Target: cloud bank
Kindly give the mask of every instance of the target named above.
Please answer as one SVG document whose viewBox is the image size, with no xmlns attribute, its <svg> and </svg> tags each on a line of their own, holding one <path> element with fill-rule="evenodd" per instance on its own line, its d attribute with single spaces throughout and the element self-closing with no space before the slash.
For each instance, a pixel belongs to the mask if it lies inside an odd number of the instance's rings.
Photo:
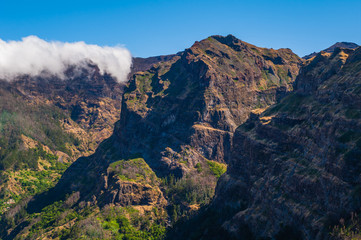
<svg viewBox="0 0 361 240">
<path fill-rule="evenodd" d="M 119 82 L 123 82 L 127 81 L 127 77 L 132 63 L 132 57 L 129 51 L 122 47 L 103 47 L 96 45 L 90 45 L 83 42 L 77 42 L 71 43 L 54 41 L 50 42 L 45 41 L 35 36 L 28 36 L 19 41 L 4 41 L 0 39 L 0 78 L 10 80 L 20 75 L 27 74 L 32 76 L 36 76 L 46 72 L 56 75 L 62 79 L 64 76 L 64 72 L 69 65 L 77 65 L 82 64 L 85 66 L 86 61 L 90 61 L 98 66 L 101 73 L 108 73 L 115 77 Z"/>
</svg>

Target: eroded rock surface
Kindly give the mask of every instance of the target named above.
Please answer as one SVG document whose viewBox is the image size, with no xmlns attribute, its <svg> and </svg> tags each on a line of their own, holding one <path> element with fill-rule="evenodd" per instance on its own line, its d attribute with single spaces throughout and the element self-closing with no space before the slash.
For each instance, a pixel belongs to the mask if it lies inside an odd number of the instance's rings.
<svg viewBox="0 0 361 240">
<path fill-rule="evenodd" d="M 216 190 L 216 196 L 209 210 L 217 223 L 199 230 L 205 239 L 217 239 L 221 233 L 231 239 L 329 239 L 332 228 L 342 217 L 346 217 L 360 208 L 361 134 L 360 130 L 361 124 L 361 47 L 353 51 L 338 48 L 333 54 L 320 53 L 306 66 L 301 70 L 295 84 L 295 92 L 286 97 L 260 115 L 254 115 L 236 130 L 233 140 L 233 148 L 227 173 L 221 177 Z"/>
</svg>

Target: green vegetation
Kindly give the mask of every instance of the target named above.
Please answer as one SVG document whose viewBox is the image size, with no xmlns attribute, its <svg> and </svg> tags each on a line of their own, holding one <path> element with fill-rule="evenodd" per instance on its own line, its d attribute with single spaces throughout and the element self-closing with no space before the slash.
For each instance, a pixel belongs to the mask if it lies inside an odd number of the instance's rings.
<svg viewBox="0 0 361 240">
<path fill-rule="evenodd" d="M 276 65 L 277 73 L 280 79 L 283 80 L 288 83 L 292 80 L 291 79 L 287 72 L 286 71 L 283 66 Z"/>
<path fill-rule="evenodd" d="M 331 235 L 334 239 L 347 240 L 361 239 L 361 218 L 355 213 L 351 213 L 351 215 L 350 219 L 346 220 L 342 218 L 340 220 L 338 225 L 334 227 L 331 233 Z"/>
<path fill-rule="evenodd" d="M 33 153 L 32 150 L 23 150 L 21 136 L 22 134 L 44 145 L 45 145 L 54 150 L 58 150 L 64 152 L 70 156 L 73 154 L 67 146 L 67 144 L 74 145 L 79 145 L 79 140 L 71 134 L 65 132 L 61 126 L 61 120 L 67 118 L 57 107 L 45 105 L 36 106 L 28 105 L 22 101 L 15 100 L 11 97 L 4 99 L 0 98 L 0 109 L 2 109 L 0 116 L 0 170 L 4 170 L 12 168 L 19 169 L 24 169 L 29 168 L 33 169 L 37 167 L 36 158 L 36 153 Z"/>
<path fill-rule="evenodd" d="M 65 211 L 64 205 L 63 205 L 62 201 L 58 201 L 60 202 L 55 202 L 55 203 L 44 208 L 40 214 L 39 213 L 40 221 L 33 225 L 31 229 L 31 232 L 38 232 L 36 231 L 47 229 L 47 228 L 52 226 L 55 222 L 59 220 L 60 215 Z"/>
<path fill-rule="evenodd" d="M 19 201 L 23 198 L 40 193 L 54 186 L 59 179 L 61 175 L 68 167 L 71 163 L 63 163 L 58 161 L 58 157 L 44 151 L 42 147 L 38 146 L 39 147 L 24 151 L 34 164 L 37 164 L 33 168 L 21 169 L 17 171 L 9 170 L 3 171 L 1 174 L 3 188 L 0 191 L 0 214 L 8 206 Z M 41 164 L 43 170 L 38 169 L 38 160 L 41 160 Z"/>
<path fill-rule="evenodd" d="M 221 175 L 225 173 L 227 169 L 227 165 L 225 164 L 219 163 L 215 161 L 207 160 L 207 163 L 211 171 L 217 178 L 218 179 Z"/>
<path fill-rule="evenodd" d="M 200 163 L 198 163 L 195 165 L 195 169 L 196 168 L 198 173 L 201 173 L 203 171 L 202 167 Z"/>
<path fill-rule="evenodd" d="M 141 93 L 145 93 L 153 90 L 151 85 L 154 74 L 152 74 L 148 72 L 147 71 L 145 75 L 137 75 L 136 80 L 137 88 Z"/>
<path fill-rule="evenodd" d="M 114 162 L 109 165 L 109 170 L 112 172 L 121 179 L 127 181 L 132 181 L 142 183 L 150 183 L 154 184 L 157 182 L 157 178 L 155 174 L 145 161 L 141 158 L 134 158 L 136 159 L 122 160 Z"/>
<path fill-rule="evenodd" d="M 69 228 L 69 222 L 74 222 L 80 221 L 90 216 L 91 212 L 95 209 L 85 208 L 86 209 L 69 210 L 66 204 L 62 201 L 58 201 L 46 207 L 39 213 L 35 213 L 27 216 L 27 219 L 35 220 L 35 224 L 31 226 L 29 230 L 29 234 L 27 235 L 27 239 L 31 239 L 44 238 L 44 236 L 48 236 L 49 238 L 53 238 L 68 239 L 71 235 L 71 228 Z M 61 226 L 66 226 L 61 230 L 56 228 Z"/>
<path fill-rule="evenodd" d="M 162 187 L 166 196 L 168 200 L 169 206 L 169 213 L 173 224 L 177 222 L 180 218 L 188 218 L 194 213 L 191 206 L 193 206 L 197 209 L 210 203 L 210 202 L 214 195 L 215 184 L 214 177 L 208 174 L 202 170 L 200 174 L 195 175 L 191 176 L 186 176 L 182 178 L 178 179 L 171 175 L 163 179 L 162 183 Z M 202 169 L 199 164 L 198 169 Z"/>
<path fill-rule="evenodd" d="M 21 187 L 26 193 L 27 194 L 34 195 L 47 189 L 53 186 L 55 182 L 59 179 L 60 175 L 61 174 L 56 174 L 55 175 L 53 171 L 36 171 L 22 170 L 17 173 L 12 173 L 16 181 L 18 181 Z"/>
<path fill-rule="evenodd" d="M 166 194 L 170 199 L 173 203 L 177 203 L 184 202 L 188 204 L 199 204 L 203 205 L 209 203 L 214 193 L 214 189 L 206 183 L 207 180 L 203 178 L 197 178 L 185 177 L 180 179 L 176 179 L 172 174 L 170 177 L 164 179 L 165 191 Z"/>
<path fill-rule="evenodd" d="M 60 151 L 65 153 L 70 156 L 72 155 L 71 147 L 77 146 L 81 143 L 74 135 L 64 131 L 61 125 L 65 118 L 69 118 L 64 111 L 53 105 L 30 102 L 13 92 L 0 88 L 0 180 L 0 213 L 4 211 L 11 205 L 18 202 L 24 198 L 44 191 L 54 186 L 69 164 L 60 162 L 51 152 Z M 47 146 L 51 151 L 47 152 L 42 147 Z M 26 143 L 28 138 L 31 143 Z"/>
<path fill-rule="evenodd" d="M 164 216 L 159 216 L 158 211 L 155 207 L 152 212 L 148 212 L 142 215 L 136 210 L 130 207 L 128 208 L 111 208 L 112 211 L 104 211 L 98 219 L 101 223 L 103 229 L 110 231 L 113 235 L 112 239 L 130 239 L 134 240 L 141 239 L 147 239 L 151 240 L 162 239 L 164 238 L 165 230 L 165 221 Z"/>
<path fill-rule="evenodd" d="M 35 224 L 30 227 L 27 239 L 47 238 L 70 239 L 98 239 L 137 240 L 145 239 L 154 240 L 159 240 L 164 238 L 165 232 L 166 217 L 165 213 L 154 207 L 150 212 L 141 213 L 137 210 L 131 207 L 106 207 L 101 210 L 95 207 L 76 208 L 72 210 L 68 210 L 66 202 L 58 201 L 44 208 L 40 213 L 35 213 L 26 217 L 29 219 L 37 220 Z"/>
<path fill-rule="evenodd" d="M 258 87 L 260 91 L 261 90 L 265 90 L 270 88 L 277 87 L 280 85 L 280 80 L 273 74 L 275 73 L 270 73 L 270 71 L 268 70 L 262 70 L 262 77 L 264 81 L 261 82 L 260 84 L 262 84 Z"/>
</svg>

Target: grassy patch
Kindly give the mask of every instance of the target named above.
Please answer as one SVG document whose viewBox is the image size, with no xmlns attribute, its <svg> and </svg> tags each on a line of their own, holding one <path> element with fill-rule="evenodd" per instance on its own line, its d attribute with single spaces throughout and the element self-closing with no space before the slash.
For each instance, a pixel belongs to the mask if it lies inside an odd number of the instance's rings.
<svg viewBox="0 0 361 240">
<path fill-rule="evenodd" d="M 60 178 L 62 173 L 67 169 L 70 163 L 62 163 L 58 161 L 58 157 L 44 151 L 42 147 L 38 146 L 37 148 L 30 149 L 23 151 L 21 156 L 28 156 L 27 161 L 23 161 L 22 165 L 30 161 L 32 163 L 27 166 L 34 166 L 31 168 L 24 168 L 23 166 L 16 171 L 10 169 L 2 172 L 1 176 L 2 180 L 2 187 L 0 191 L 0 213 L 4 211 L 8 206 L 21 200 L 22 198 L 34 195 L 42 192 L 54 186 Z M 43 170 L 38 169 L 38 160 L 40 159 L 46 163 Z"/>
<path fill-rule="evenodd" d="M 213 174 L 213 175 L 217 177 L 217 179 L 223 174 L 226 172 L 227 168 L 226 164 L 224 164 L 209 160 L 207 160 L 207 163 L 210 169 Z"/>
<path fill-rule="evenodd" d="M 146 93 L 147 92 L 152 91 L 152 87 L 151 82 L 152 84 L 152 79 L 154 76 L 155 75 L 148 72 L 147 72 L 143 75 L 137 75 L 136 78 L 137 89 L 142 93 Z"/>
<path fill-rule="evenodd" d="M 347 219 L 345 219 L 341 218 L 338 225 L 334 226 L 330 234 L 333 238 L 334 239 L 361 239 L 361 219 L 358 215 L 357 213 L 351 213 L 351 216 Z"/>
<path fill-rule="evenodd" d="M 120 208 L 115 210 L 116 214 L 108 212 L 103 213 L 99 219 L 103 228 L 111 232 L 115 240 L 116 239 L 131 239 L 138 240 L 145 239 L 154 240 L 163 239 L 165 234 L 165 228 L 163 220 L 160 219 L 159 216 L 154 216 L 154 213 L 158 211 L 156 210 L 151 213 L 147 213 L 142 215 L 137 211 L 131 208 Z M 154 218 L 159 220 L 153 221 L 152 214 Z"/>
<path fill-rule="evenodd" d="M 32 150 L 23 150 L 21 136 L 22 134 L 40 143 L 49 147 L 50 149 L 62 151 L 71 156 L 72 152 L 68 146 L 71 145 L 75 146 L 80 144 L 80 141 L 73 134 L 67 133 L 61 128 L 61 121 L 67 117 L 61 110 L 54 106 L 42 105 L 33 106 L 31 105 L 27 105 L 25 101 L 19 101 L 15 98 L 0 96 L 0 108 L 2 111 L 0 115 L 0 169 L 3 170 L 14 168 L 16 169 L 35 168 L 37 156 Z"/>
<path fill-rule="evenodd" d="M 141 214 L 136 210 L 130 207 L 106 207 L 98 213 L 84 217 L 80 214 L 75 224 L 70 228 L 59 232 L 58 237 L 60 234 L 60 239 L 103 239 L 136 240 L 140 239 L 159 240 L 164 238 L 166 217 L 155 208 L 150 212 L 146 212 Z"/>
<path fill-rule="evenodd" d="M 127 181 L 131 181 L 143 183 L 150 183 L 154 184 L 158 181 L 156 176 L 152 169 L 149 166 L 144 160 L 143 158 L 134 158 L 136 159 L 122 160 L 114 162 L 109 165 L 109 170 L 112 172 L 121 179 Z"/>
</svg>

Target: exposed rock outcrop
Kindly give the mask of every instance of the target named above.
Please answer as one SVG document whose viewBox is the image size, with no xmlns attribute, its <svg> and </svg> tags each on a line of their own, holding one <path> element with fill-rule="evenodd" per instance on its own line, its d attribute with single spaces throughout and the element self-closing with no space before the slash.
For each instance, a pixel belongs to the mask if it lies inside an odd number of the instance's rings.
<svg viewBox="0 0 361 240">
<path fill-rule="evenodd" d="M 204 239 L 218 239 L 222 233 L 225 239 L 329 239 L 332 226 L 338 223 L 340 218 L 350 216 L 351 211 L 358 211 L 361 206 L 360 196 L 361 148 L 361 87 L 361 47 L 353 51 L 338 49 L 332 54 L 319 53 L 311 63 L 303 68 L 295 84 L 295 92 L 289 95 L 260 115 L 254 115 L 236 130 L 233 140 L 233 148 L 227 172 L 221 178 L 216 189 L 216 196 L 208 211 L 215 220 L 212 225 L 204 225 L 197 230 Z"/>
<path fill-rule="evenodd" d="M 231 144 L 230 140 L 235 129 L 247 119 L 252 110 L 269 106 L 286 92 L 292 88 L 292 83 L 295 79 L 302 61 L 288 49 L 275 50 L 259 48 L 239 40 L 230 35 L 226 37 L 214 36 L 198 42 L 178 56 L 173 57 L 170 61 L 158 64 L 148 71 L 135 74 L 128 87 L 125 91 L 120 122 L 116 125 L 115 134 L 121 144 L 119 148 L 124 155 L 141 154 L 150 166 L 159 174 L 167 175 L 170 171 L 179 176 L 189 172 L 200 161 L 204 160 L 197 155 L 227 163 Z M 169 148 L 183 156 L 182 159 L 169 157 Z M 180 165 L 179 160 L 188 161 L 188 166 Z M 191 153 L 185 154 L 183 149 L 187 149 Z"/>
</svg>

